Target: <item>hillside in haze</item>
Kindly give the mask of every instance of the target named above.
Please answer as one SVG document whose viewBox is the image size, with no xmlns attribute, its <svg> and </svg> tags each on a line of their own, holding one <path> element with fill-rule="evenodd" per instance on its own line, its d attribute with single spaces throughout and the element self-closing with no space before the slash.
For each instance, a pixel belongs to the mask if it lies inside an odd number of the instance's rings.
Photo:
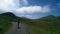
<svg viewBox="0 0 60 34">
<path fill-rule="evenodd" d="M 60 16 L 56 16 L 52 15 L 47 16 L 37 19 L 30 19 L 23 17 L 19 17 L 13 14 L 14 13 L 7 12 L 5 13 L 0 14 L 0 33 L 2 34 L 8 30 L 12 25 L 12 22 L 14 22 L 18 20 L 19 18 L 20 20 L 20 22 L 26 24 L 27 26 L 27 27 L 31 33 L 32 34 L 51 34 L 49 33 L 56 34 L 60 34 Z M 7 29 L 7 27 L 8 27 L 8 28 Z"/>
</svg>

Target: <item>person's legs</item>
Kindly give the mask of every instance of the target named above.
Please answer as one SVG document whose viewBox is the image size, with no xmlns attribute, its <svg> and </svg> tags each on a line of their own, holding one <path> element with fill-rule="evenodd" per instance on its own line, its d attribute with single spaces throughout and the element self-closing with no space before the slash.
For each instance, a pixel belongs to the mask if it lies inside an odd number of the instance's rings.
<svg viewBox="0 0 60 34">
<path fill-rule="evenodd" d="M 19 28 L 19 22 L 18 24 L 18 30 Z"/>
</svg>

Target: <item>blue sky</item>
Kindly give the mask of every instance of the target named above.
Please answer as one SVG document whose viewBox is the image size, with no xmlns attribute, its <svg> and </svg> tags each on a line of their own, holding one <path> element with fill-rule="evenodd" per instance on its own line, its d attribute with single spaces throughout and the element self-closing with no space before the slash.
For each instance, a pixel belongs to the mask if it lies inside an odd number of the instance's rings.
<svg viewBox="0 0 60 34">
<path fill-rule="evenodd" d="M 48 15 L 53 15 L 60 16 L 60 0 L 0 0 L 0 13 L 9 12 L 11 12 L 20 17 L 24 17 L 32 19 L 40 18 Z"/>
</svg>

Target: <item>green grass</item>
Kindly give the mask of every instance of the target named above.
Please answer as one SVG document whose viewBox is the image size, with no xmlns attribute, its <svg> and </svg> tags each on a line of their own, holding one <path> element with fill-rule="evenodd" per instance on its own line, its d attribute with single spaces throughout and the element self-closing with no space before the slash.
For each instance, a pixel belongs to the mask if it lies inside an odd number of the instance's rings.
<svg viewBox="0 0 60 34">
<path fill-rule="evenodd" d="M 28 29 L 31 33 L 32 34 L 50 34 L 52 32 L 54 34 L 60 34 L 60 16 L 58 17 L 59 16 L 54 16 L 52 15 L 44 17 L 37 19 L 33 20 L 26 18 L 20 18 L 16 16 L 15 15 L 8 12 L 8 13 L 1 14 L 0 17 L 0 34 L 4 34 L 4 32 L 5 32 L 10 28 L 12 24 L 11 25 L 11 21 L 17 21 L 17 19 L 20 19 L 21 22 L 25 24 L 27 24 L 25 25 L 29 28 Z"/>
<path fill-rule="evenodd" d="M 5 32 L 13 25 L 10 23 L 6 24 L 2 23 L 0 26 L 0 34 L 4 34 L 4 32 Z"/>
<path fill-rule="evenodd" d="M 28 25 L 26 24 L 28 28 L 28 29 L 31 33 L 32 34 L 49 34 L 49 32 L 39 28 L 39 27 L 32 25 Z"/>
<path fill-rule="evenodd" d="M 33 24 L 29 22 L 24 23 L 26 22 L 23 23 L 27 25 L 26 26 L 28 27 L 28 29 L 31 33 L 32 34 L 50 34 L 52 32 L 54 34 L 60 34 L 60 20 L 54 20 L 50 21 L 43 21 L 45 22 L 41 21 L 36 22 L 36 25 L 35 23 Z"/>
<path fill-rule="evenodd" d="M 4 34 L 4 32 L 6 32 L 12 25 L 11 21 L 12 22 L 13 22 L 17 20 L 17 15 L 16 17 L 13 13 L 7 12 L 8 13 L 4 13 L 0 14 L 0 34 Z"/>
<path fill-rule="evenodd" d="M 52 34 L 50 33 L 56 34 L 60 34 L 60 18 L 59 20 L 60 16 L 59 18 L 56 16 L 47 16 L 40 19 L 32 20 L 27 19 L 25 20 L 26 19 L 22 20 L 22 23 L 27 24 L 25 25 L 29 28 L 28 29 L 31 33 L 32 34 Z"/>
<path fill-rule="evenodd" d="M 4 32 L 6 32 L 12 25 L 11 21 L 8 21 L 10 20 L 6 17 L 1 17 L 0 20 L 0 34 L 4 34 Z"/>
</svg>

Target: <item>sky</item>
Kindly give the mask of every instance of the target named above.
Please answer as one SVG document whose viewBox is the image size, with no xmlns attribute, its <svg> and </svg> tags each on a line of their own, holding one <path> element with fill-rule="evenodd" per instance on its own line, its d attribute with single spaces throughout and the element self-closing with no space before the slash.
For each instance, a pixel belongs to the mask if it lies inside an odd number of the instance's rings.
<svg viewBox="0 0 60 34">
<path fill-rule="evenodd" d="M 49 15 L 53 15 L 60 16 L 60 0 L 0 0 L 0 13 L 9 12 L 11 12 L 20 17 L 24 17 L 32 19 L 35 19 L 43 17 Z"/>
</svg>

